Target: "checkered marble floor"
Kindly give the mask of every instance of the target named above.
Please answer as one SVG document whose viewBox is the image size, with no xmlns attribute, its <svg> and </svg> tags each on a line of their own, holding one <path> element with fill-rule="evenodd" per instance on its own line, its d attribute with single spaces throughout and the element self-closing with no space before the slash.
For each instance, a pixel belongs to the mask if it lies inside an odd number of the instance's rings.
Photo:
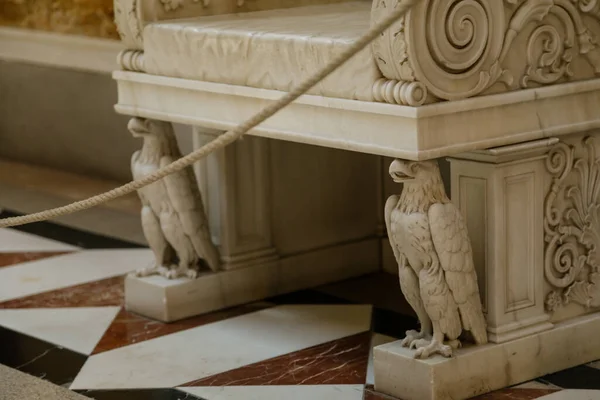
<svg viewBox="0 0 600 400">
<path fill-rule="evenodd" d="M 397 286 L 396 278 L 382 273 L 294 293 L 169 324 L 159 323 L 128 312 L 123 307 L 123 279 L 128 272 L 151 261 L 150 251 L 146 248 L 49 223 L 40 223 L 18 228 L 0 230 L 0 363 L 46 380 L 97 400 L 174 400 L 178 399 L 231 400 L 394 400 L 373 391 L 371 347 L 401 338 L 405 330 L 416 326 L 416 321 L 408 309 Z M 478 400 L 507 399 L 600 400 L 600 361 L 556 373 L 515 387 L 480 396 Z"/>
</svg>

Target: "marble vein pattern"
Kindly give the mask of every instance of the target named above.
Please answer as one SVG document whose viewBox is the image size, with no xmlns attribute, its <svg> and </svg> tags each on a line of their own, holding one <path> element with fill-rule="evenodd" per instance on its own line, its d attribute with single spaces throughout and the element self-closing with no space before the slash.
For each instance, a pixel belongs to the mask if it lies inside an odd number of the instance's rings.
<svg viewBox="0 0 600 400">
<path fill-rule="evenodd" d="M 123 304 L 124 296 L 124 276 L 118 276 L 87 283 L 63 288 L 15 299 L 0 303 L 0 309 L 32 308 L 85 307 L 120 306 Z"/>
<path fill-rule="evenodd" d="M 282 385 L 280 386 L 235 386 L 213 387 L 183 387 L 178 389 L 208 400 L 278 400 L 282 399 L 291 400 L 363 400 L 363 385 Z"/>
<path fill-rule="evenodd" d="M 178 332 L 237 316 L 242 315 L 273 306 L 273 304 L 265 302 L 259 302 L 202 315 L 166 324 L 161 322 L 155 321 L 121 309 L 95 348 L 93 353 L 96 354 Z"/>
<path fill-rule="evenodd" d="M 128 250 L 89 250 L 21 264 L 0 269 L 0 302 L 52 290 L 126 274 L 132 270 L 134 266 L 148 264 L 152 261 L 152 253 L 146 249 L 130 249 Z"/>
<path fill-rule="evenodd" d="M 168 324 L 157 322 L 128 312 L 122 307 L 124 274 L 139 266 L 148 250 L 120 250 L 124 256 L 101 257 L 115 250 L 84 250 L 68 245 L 63 248 L 58 236 L 41 237 L 3 229 L 0 234 L 12 238 L 14 251 L 5 246 L 0 255 L 0 294 L 4 295 L 4 278 L 19 276 L 13 272 L 19 270 L 33 276 L 45 267 L 57 275 L 51 286 L 38 284 L 24 295 L 0 301 L 0 363 L 64 387 L 70 387 L 90 398 L 98 400 L 174 400 L 178 399 L 225 400 L 297 400 L 399 400 L 373 391 L 372 347 L 396 340 L 416 324 L 416 320 L 397 306 L 396 285 L 381 286 L 380 282 L 390 276 L 371 276 L 293 293 Z M 600 400 L 600 361 L 543 376 L 537 380 L 477 397 L 471 400 Z M 79 243 L 79 233 L 47 228 L 44 232 L 67 233 L 71 243 Z M 88 244 L 111 244 L 109 240 L 90 238 Z M 118 248 L 126 248 L 125 244 L 115 243 Z M 13 242 L 22 237 L 24 244 Z M 105 267 L 107 262 L 120 265 Z M 11 276 L 3 273 L 14 269 Z M 356 292 L 367 286 L 362 294 Z"/>
<path fill-rule="evenodd" d="M 84 354 L 90 354 L 105 331 L 110 325 L 120 307 L 98 307 L 96 308 L 70 308 L 48 309 L 6 309 L 0 310 L 0 326 L 8 328 Z"/>
<path fill-rule="evenodd" d="M 230 386 L 285 385 L 326 385 L 363 384 L 365 381 L 370 341 L 370 331 L 340 339 L 257 363 L 249 365 L 213 376 L 188 383 L 183 386 Z"/>
<path fill-rule="evenodd" d="M 55 384 L 67 387 L 74 379 L 87 358 L 85 354 L 73 351 L 61 346 L 0 326 L 0 364 L 7 366 L 46 380 Z"/>
<path fill-rule="evenodd" d="M 49 251 L 47 252 L 4 252 L 0 253 L 0 268 L 16 264 L 32 261 L 34 261 L 61 255 L 68 254 L 68 252 L 55 252 Z"/>
<path fill-rule="evenodd" d="M 172 387 L 254 363 L 369 330 L 371 317 L 371 305 L 285 305 L 271 308 L 190 329 L 143 342 L 94 355 L 89 358 L 72 385 L 71 389 Z M 150 364 L 155 368 L 148 368 Z"/>
<path fill-rule="evenodd" d="M 266 89 L 289 91 L 305 77 L 309 76 L 342 52 L 369 27 L 369 3 L 359 2 L 344 2 L 332 5 L 328 4 L 290 9 L 279 9 L 237 14 L 235 19 L 221 15 L 188 20 L 184 22 L 169 20 L 147 25 L 144 30 L 144 64 L 147 72 L 151 74 Z M 373 101 L 373 85 L 381 76 L 373 59 L 370 49 L 364 49 L 307 93 L 321 96 Z M 200 61 L 210 59 L 210 63 Z M 345 83 L 351 81 L 351 86 Z"/>
</svg>

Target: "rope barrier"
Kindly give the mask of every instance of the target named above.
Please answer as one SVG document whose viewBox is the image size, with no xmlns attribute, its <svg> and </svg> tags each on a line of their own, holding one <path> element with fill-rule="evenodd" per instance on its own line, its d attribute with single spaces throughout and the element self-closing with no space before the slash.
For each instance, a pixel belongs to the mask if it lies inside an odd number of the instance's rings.
<svg viewBox="0 0 600 400">
<path fill-rule="evenodd" d="M 409 11 L 419 0 L 403 0 L 398 5 L 395 10 L 371 28 L 351 46 L 321 70 L 301 83 L 274 103 L 266 107 L 249 119 L 198 149 L 149 175 L 98 195 L 60 207 L 22 216 L 0 219 L 0 228 L 22 225 L 46 220 L 81 211 L 91 208 L 125 195 L 151 184 L 171 174 L 179 171 L 193 164 L 212 152 L 231 144 L 252 129 L 297 99 L 333 72 L 358 52 L 362 50 L 396 21 Z"/>
</svg>

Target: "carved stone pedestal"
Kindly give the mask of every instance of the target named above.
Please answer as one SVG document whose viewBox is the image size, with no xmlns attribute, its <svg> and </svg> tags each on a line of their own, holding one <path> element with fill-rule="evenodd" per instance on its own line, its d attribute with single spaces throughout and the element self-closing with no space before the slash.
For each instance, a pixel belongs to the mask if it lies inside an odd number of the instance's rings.
<svg viewBox="0 0 600 400">
<path fill-rule="evenodd" d="M 377 265 L 373 260 L 373 255 L 377 253 L 379 243 L 376 238 L 363 241 L 337 246 L 300 255 L 288 257 L 262 264 L 257 264 L 243 268 L 203 274 L 196 279 L 182 278 L 169 280 L 161 276 L 138 277 L 128 276 L 125 281 L 125 303 L 127 310 L 164 322 L 169 322 L 274 296 L 366 274 L 377 270 Z"/>
<path fill-rule="evenodd" d="M 445 358 L 438 356 L 425 360 L 418 360 L 413 358 L 414 351 L 401 347 L 399 341 L 379 346 L 374 349 L 375 390 L 406 400 L 462 400 L 495 390 L 527 381 L 543 375 L 589 362 L 600 358 L 600 344 L 597 339 L 600 328 L 600 315 L 596 314 L 574 319 L 555 325 L 553 329 L 500 344 L 492 344 L 476 347 L 467 347 L 457 350 L 453 358 Z"/>
<path fill-rule="evenodd" d="M 544 310 L 544 201 L 546 194 L 546 174 L 545 162 L 548 151 L 559 139 L 544 139 L 537 141 L 458 155 L 451 159 L 451 178 L 452 200 L 460 209 L 466 221 L 472 243 L 484 310 L 487 315 L 488 335 L 491 342 L 500 343 L 551 328 L 550 317 Z"/>
<path fill-rule="evenodd" d="M 214 152 L 194 166 L 199 189 L 202 194 L 212 241 L 218 248 L 220 256 L 219 271 L 203 272 L 195 279 L 184 277 L 171 279 L 158 275 L 142 277 L 128 276 L 125 283 L 125 302 L 128 310 L 164 322 L 169 322 L 302 289 L 313 287 L 373 272 L 379 268 L 379 243 L 376 233 L 377 174 L 378 161 L 375 157 L 359 154 L 271 141 L 261 138 L 247 137 L 227 147 Z M 194 144 L 196 148 L 214 139 L 220 132 L 197 128 L 194 134 Z M 357 207 L 368 210 L 355 215 Z"/>
<path fill-rule="evenodd" d="M 253 268 L 204 274 L 195 279 L 182 278 L 169 280 L 161 276 L 138 277 L 128 276 L 125 281 L 126 301 L 125 307 L 129 310 L 163 322 L 171 322 L 197 315 L 261 299 L 277 293 L 277 263 L 272 263 L 257 268 Z"/>
<path fill-rule="evenodd" d="M 598 130 L 559 138 L 550 138 L 491 149 L 460 154 L 450 158 L 452 202 L 460 209 L 468 227 L 490 343 L 479 347 L 468 345 L 455 351 L 452 358 L 435 357 L 425 360 L 415 360 L 415 351 L 401 347 L 400 341 L 376 347 L 374 353 L 376 390 L 407 400 L 461 400 L 526 381 L 600 358 L 600 342 L 597 337 L 600 326 L 600 264 L 596 253 L 600 243 L 600 167 Z"/>
</svg>

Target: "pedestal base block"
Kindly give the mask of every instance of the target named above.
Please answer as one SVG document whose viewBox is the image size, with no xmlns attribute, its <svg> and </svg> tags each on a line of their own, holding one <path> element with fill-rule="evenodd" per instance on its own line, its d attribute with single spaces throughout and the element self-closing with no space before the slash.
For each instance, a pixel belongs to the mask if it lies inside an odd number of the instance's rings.
<svg viewBox="0 0 600 400">
<path fill-rule="evenodd" d="M 425 360 L 413 359 L 414 351 L 401 347 L 399 341 L 379 346 L 374 349 L 375 390 L 406 400 L 461 400 L 527 381 L 557 371 L 600 359 L 600 342 L 597 337 L 600 330 L 600 315 L 595 314 L 570 320 L 556 325 L 553 329 L 516 340 L 500 344 L 490 344 L 482 346 L 468 346 L 455 352 L 455 356 L 449 359 L 438 356 Z"/>
<path fill-rule="evenodd" d="M 170 322 L 248 302 L 273 295 L 276 290 L 275 277 L 277 266 L 277 261 L 271 264 L 258 267 L 204 274 L 195 279 L 182 278 L 170 280 L 160 276 L 152 276 L 140 278 L 132 275 L 128 276 L 125 281 L 125 305 L 128 310 L 144 316 L 164 322 Z"/>
<path fill-rule="evenodd" d="M 125 305 L 127 310 L 163 322 L 171 322 L 193 316 L 258 300 L 289 292 L 321 285 L 373 272 L 378 269 L 378 239 L 369 239 L 364 241 L 330 247 L 257 265 L 214 273 L 206 273 L 193 280 L 184 278 L 170 280 L 160 276 L 138 277 L 129 275 L 125 281 Z"/>
</svg>

